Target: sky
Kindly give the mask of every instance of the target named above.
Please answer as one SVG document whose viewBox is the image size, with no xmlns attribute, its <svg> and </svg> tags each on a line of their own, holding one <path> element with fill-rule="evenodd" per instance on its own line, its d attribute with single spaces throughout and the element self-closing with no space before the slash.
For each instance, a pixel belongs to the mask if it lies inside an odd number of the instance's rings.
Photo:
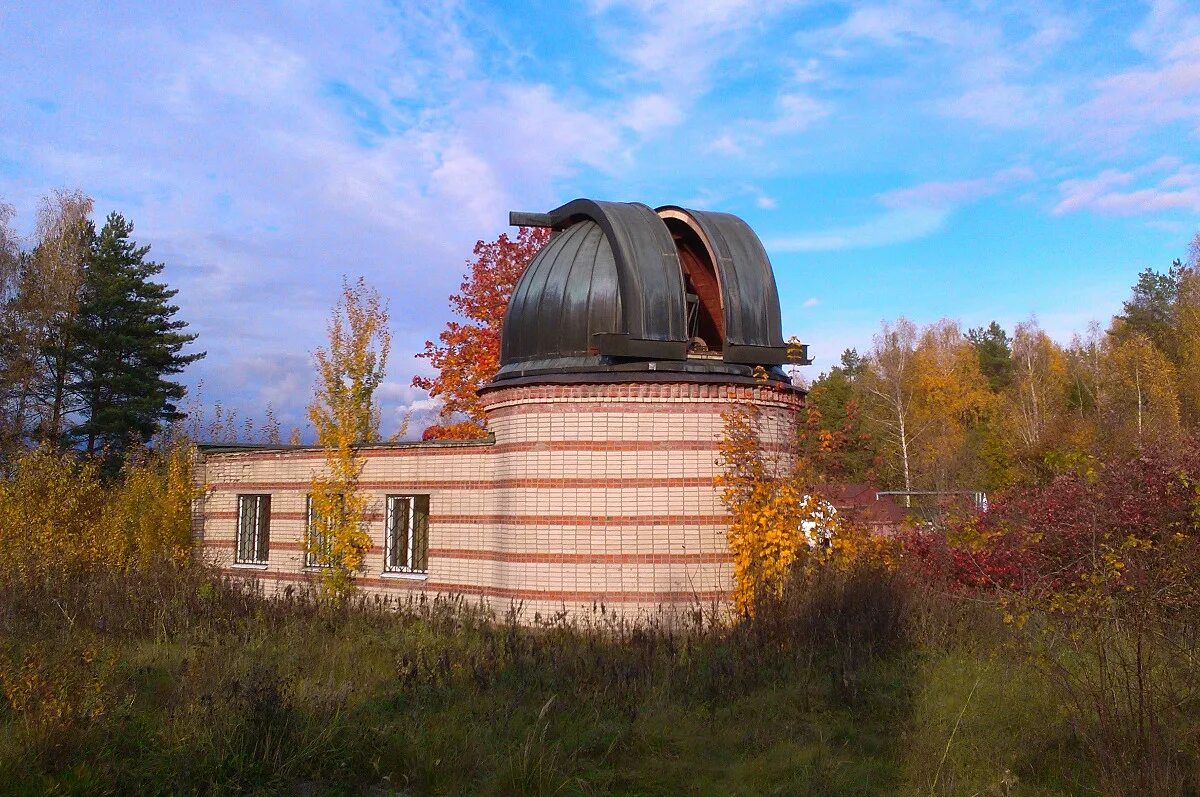
<svg viewBox="0 0 1200 797">
<path fill-rule="evenodd" d="M 866 350 L 881 322 L 903 315 L 924 324 L 949 316 L 969 328 L 997 320 L 1007 327 L 1033 316 L 1060 341 L 1117 312 L 1141 268 L 1166 269 L 1200 228 L 1200 2 L 995 2 L 719 0 L 568 0 L 512 2 L 63 3 L 7 1 L 0 12 L 0 197 L 17 208 L 20 229 L 31 234 L 39 198 L 56 187 L 80 188 L 95 198 L 97 218 L 119 210 L 159 262 L 205 357 L 183 377 L 203 397 L 261 421 L 269 403 L 286 428 L 302 423 L 317 348 L 342 275 L 363 276 L 390 300 L 394 347 L 387 381 L 380 391 L 387 433 L 411 410 L 417 427 L 437 409 L 409 380 L 429 367 L 413 355 L 440 331 L 474 242 L 506 231 L 508 210 L 546 211 L 578 196 L 729 211 L 745 218 L 767 245 L 780 290 L 785 332 L 811 344 L 813 377 L 851 346 Z"/>
</svg>

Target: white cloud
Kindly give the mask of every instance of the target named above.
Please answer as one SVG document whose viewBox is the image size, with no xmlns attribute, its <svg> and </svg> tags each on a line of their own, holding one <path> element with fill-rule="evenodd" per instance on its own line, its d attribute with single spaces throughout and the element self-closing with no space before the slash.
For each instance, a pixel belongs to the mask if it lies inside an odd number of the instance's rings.
<svg viewBox="0 0 1200 797">
<path fill-rule="evenodd" d="M 816 122 L 830 115 L 832 105 L 803 93 L 793 92 L 781 95 L 777 100 L 777 116 L 766 125 L 770 132 L 778 134 L 792 134 L 806 130 Z"/>
<path fill-rule="evenodd" d="M 1059 92 L 1053 88 L 1040 88 L 1001 82 L 995 82 L 969 88 L 962 93 L 941 103 L 941 108 L 947 115 L 981 123 L 986 126 L 1005 129 L 1035 126 L 1045 122 L 1060 100 Z"/>
<path fill-rule="evenodd" d="M 587 98 L 486 70 L 448 12 L 414 6 L 402 15 L 385 8 L 348 11 L 329 24 L 288 29 L 290 18 L 258 20 L 253 6 L 211 20 L 198 13 L 185 30 L 171 27 L 168 15 L 130 41 L 108 41 L 98 49 L 93 31 L 66 25 L 38 34 L 57 38 L 53 46 L 21 49 L 19 72 L 52 87 L 64 114 L 56 125 L 6 125 L 0 144 L 18 143 L 46 185 L 79 185 L 96 195 L 98 215 L 116 207 L 134 218 L 138 241 L 153 244 L 152 255 L 167 263 L 167 280 L 180 290 L 181 313 L 210 355 L 189 370 L 189 380 L 205 379 L 209 393 L 259 416 L 269 400 L 281 416 L 300 420 L 307 397 L 307 355 L 320 341 L 325 316 L 340 274 L 364 275 L 393 301 L 394 377 L 406 382 L 415 366 L 404 357 L 440 328 L 472 243 L 503 231 L 508 209 L 548 205 L 560 199 L 558 184 L 586 169 L 604 170 L 624 157 L 619 98 L 591 106 Z M 86 76 L 47 59 L 54 52 L 74 52 L 88 63 Z M 642 103 L 662 124 L 670 120 L 669 102 Z M 402 94 L 417 89 L 419 106 Z M 139 81 L 115 80 L 118 75 L 140 75 Z"/>
<path fill-rule="evenodd" d="M 706 147 L 707 151 L 734 157 L 744 155 L 744 150 L 731 133 L 726 132 L 721 134 L 711 141 Z"/>
<path fill-rule="evenodd" d="M 683 120 L 683 113 L 677 101 L 662 94 L 648 94 L 636 97 L 631 101 L 622 121 L 625 126 L 639 133 L 645 134 L 678 125 Z"/>
<path fill-rule="evenodd" d="M 1130 37 L 1130 43 L 1145 54 L 1145 62 L 1098 79 L 1091 86 L 1092 96 L 1079 110 L 1077 123 L 1072 126 L 1072 133 L 1106 147 L 1122 147 L 1133 138 L 1153 132 L 1165 126 L 1181 123 L 1189 126 L 1193 135 L 1200 135 L 1200 14 L 1194 4 L 1186 4 L 1170 0 L 1155 0 L 1144 22 Z"/>
<path fill-rule="evenodd" d="M 1060 199 L 1053 209 L 1054 214 L 1059 215 L 1086 210 L 1105 215 L 1121 216 L 1149 214 L 1182 210 L 1200 214 L 1200 166 L 1192 164 L 1180 164 L 1173 159 L 1160 159 L 1143 167 L 1126 171 L 1111 169 L 1105 170 L 1093 177 L 1064 180 L 1059 185 Z"/>
<path fill-rule="evenodd" d="M 919 85 L 918 95 L 945 115 L 971 121 L 987 127 L 1008 129 L 1046 124 L 1059 114 L 1063 87 L 1039 71 L 1070 40 L 1080 35 L 1080 11 L 1069 17 L 1037 3 L 1008 3 L 1000 14 L 968 13 L 949 4 L 927 0 L 889 0 L 859 3 L 843 23 L 800 37 L 840 60 L 858 59 L 869 64 L 881 58 L 897 58 L 903 79 L 893 80 L 899 91 L 910 90 Z"/>
<path fill-rule="evenodd" d="M 952 181 L 933 181 L 902 189 L 896 189 L 879 194 L 876 199 L 887 209 L 874 218 L 857 224 L 840 226 L 827 230 L 782 237 L 773 240 L 770 246 L 779 251 L 826 251 L 884 246 L 911 241 L 931 235 L 941 229 L 956 208 L 991 196 L 1014 184 L 1032 179 L 1034 175 L 1029 168 L 1018 166 L 1002 170 L 983 178 Z"/>
<path fill-rule="evenodd" d="M 694 0 L 682 8 L 671 0 L 592 0 L 592 8 L 601 18 L 617 53 L 634 67 L 639 79 L 655 81 L 678 97 L 693 98 L 707 91 L 713 67 L 736 51 L 748 34 L 764 20 L 788 6 L 802 4 L 788 0 Z M 617 22 L 610 18 L 613 11 L 624 12 L 624 18 Z"/>
<path fill-rule="evenodd" d="M 1036 176 L 1032 170 L 1022 165 L 1002 170 L 987 177 L 953 181 L 933 181 L 902 189 L 895 189 L 881 194 L 878 198 L 885 206 L 895 208 L 942 208 L 953 207 L 991 196 L 1014 184 L 1031 180 Z"/>
<path fill-rule="evenodd" d="M 926 208 L 890 209 L 874 218 L 859 224 L 835 227 L 827 230 L 802 233 L 769 239 L 765 244 L 769 250 L 783 252 L 806 252 L 842 250 L 878 247 L 902 243 L 925 237 L 942 228 L 949 214 L 947 210 Z"/>
</svg>

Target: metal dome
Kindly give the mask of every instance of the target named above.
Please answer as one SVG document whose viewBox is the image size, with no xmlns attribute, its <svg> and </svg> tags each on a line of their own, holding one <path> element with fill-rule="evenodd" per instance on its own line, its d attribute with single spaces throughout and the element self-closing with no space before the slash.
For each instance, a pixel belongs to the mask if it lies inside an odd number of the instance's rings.
<svg viewBox="0 0 1200 797">
<path fill-rule="evenodd" d="M 706 375 L 748 377 L 761 365 L 777 380 L 787 381 L 780 366 L 790 358 L 781 333 L 779 300 L 773 272 L 761 242 L 746 223 L 734 215 L 666 206 L 656 211 L 643 204 L 576 200 L 546 214 L 512 214 L 512 223 L 552 227 L 555 232 L 521 275 L 507 308 L 502 331 L 501 366 L 495 381 L 560 374 L 614 374 L 649 371 L 684 379 Z M 792 353 L 791 362 L 807 363 L 803 346 Z"/>
</svg>

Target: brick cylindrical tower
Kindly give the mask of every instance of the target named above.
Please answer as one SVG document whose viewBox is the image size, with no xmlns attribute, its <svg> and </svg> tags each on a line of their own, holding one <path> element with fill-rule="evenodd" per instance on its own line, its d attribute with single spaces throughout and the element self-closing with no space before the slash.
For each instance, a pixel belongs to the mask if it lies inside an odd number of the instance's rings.
<svg viewBox="0 0 1200 797">
<path fill-rule="evenodd" d="M 766 446 L 789 447 L 803 395 L 787 385 L 633 381 L 586 384 L 544 384 L 494 388 L 485 393 L 489 427 L 495 436 L 495 496 L 497 516 L 491 520 L 497 583 L 520 586 L 525 611 L 548 617 L 563 609 L 578 617 L 603 612 L 633 618 L 723 605 L 732 586 L 730 557 L 725 536 L 728 520 L 720 498 L 718 450 L 723 431 L 723 414 L 733 406 L 751 404 L 761 409 Z"/>
</svg>

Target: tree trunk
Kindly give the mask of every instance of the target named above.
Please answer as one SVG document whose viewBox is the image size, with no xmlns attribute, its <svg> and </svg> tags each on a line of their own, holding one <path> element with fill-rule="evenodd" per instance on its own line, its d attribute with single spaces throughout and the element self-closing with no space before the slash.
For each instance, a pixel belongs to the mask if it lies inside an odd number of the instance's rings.
<svg viewBox="0 0 1200 797">
<path fill-rule="evenodd" d="M 1135 382 L 1137 397 L 1137 431 L 1139 440 L 1141 439 L 1143 431 L 1143 402 L 1142 391 L 1140 383 L 1140 367 L 1135 363 Z"/>
<path fill-rule="evenodd" d="M 902 408 L 898 407 L 898 419 L 905 487 L 906 493 L 911 493 L 911 482 L 909 456 L 909 450 L 905 414 Z M 911 496 L 906 494 L 905 499 L 906 508 L 911 508 Z"/>
</svg>

